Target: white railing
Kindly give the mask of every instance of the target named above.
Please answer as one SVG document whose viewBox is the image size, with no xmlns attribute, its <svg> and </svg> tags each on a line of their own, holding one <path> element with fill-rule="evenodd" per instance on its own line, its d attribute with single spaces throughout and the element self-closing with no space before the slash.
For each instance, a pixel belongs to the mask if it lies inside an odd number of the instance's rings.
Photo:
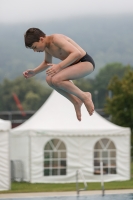
<svg viewBox="0 0 133 200">
<path fill-rule="evenodd" d="M 81 191 L 85 191 L 87 188 L 88 187 L 83 173 L 82 170 L 77 170 L 76 173 L 76 182 L 77 196 L 79 196 L 80 192 Z M 100 166 L 101 180 L 101 184 L 102 196 L 104 196 L 104 190 L 105 192 L 104 187 L 104 183 L 103 168 L 103 162 L 100 162 Z M 84 184 L 84 188 L 79 188 L 79 174 L 82 179 Z"/>
<path fill-rule="evenodd" d="M 103 170 L 103 162 L 100 162 L 100 166 L 101 178 L 101 184 L 102 196 L 104 196 L 104 183 Z"/>
<path fill-rule="evenodd" d="M 87 188 L 88 187 L 86 182 L 85 179 L 84 175 L 82 171 L 83 170 L 77 170 L 76 173 L 76 183 L 77 195 L 79 196 L 80 191 L 85 191 Z M 79 188 L 79 174 L 82 179 L 84 184 L 84 188 Z"/>
</svg>

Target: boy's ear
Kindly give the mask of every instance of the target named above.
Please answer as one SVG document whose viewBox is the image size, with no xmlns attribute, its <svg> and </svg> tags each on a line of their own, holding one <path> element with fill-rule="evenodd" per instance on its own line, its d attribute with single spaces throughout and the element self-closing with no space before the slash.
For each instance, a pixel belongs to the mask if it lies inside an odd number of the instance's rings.
<svg viewBox="0 0 133 200">
<path fill-rule="evenodd" d="M 40 37 L 40 41 L 43 42 L 44 38 L 42 37 Z"/>
</svg>

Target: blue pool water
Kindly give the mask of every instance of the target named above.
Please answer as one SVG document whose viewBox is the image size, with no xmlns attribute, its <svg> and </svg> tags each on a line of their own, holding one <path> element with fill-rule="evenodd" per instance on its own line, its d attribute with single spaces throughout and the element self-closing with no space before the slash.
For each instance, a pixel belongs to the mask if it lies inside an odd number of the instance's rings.
<svg viewBox="0 0 133 200">
<path fill-rule="evenodd" d="M 97 195 L 82 196 L 78 197 L 74 196 L 76 197 L 73 196 L 71 198 L 70 196 L 64 197 L 34 197 L 30 198 L 32 197 L 26 198 L 5 198 L 7 199 L 3 198 L 0 198 L 0 200 L 133 200 L 133 194 L 114 194 L 106 195 L 105 193 L 105 196 Z"/>
</svg>

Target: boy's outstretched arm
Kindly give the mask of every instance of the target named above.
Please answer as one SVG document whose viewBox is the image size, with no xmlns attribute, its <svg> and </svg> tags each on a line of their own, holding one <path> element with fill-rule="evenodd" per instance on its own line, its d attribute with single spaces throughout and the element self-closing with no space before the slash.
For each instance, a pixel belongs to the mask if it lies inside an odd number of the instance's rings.
<svg viewBox="0 0 133 200">
<path fill-rule="evenodd" d="M 52 56 L 46 52 L 45 55 L 45 59 L 39 66 L 34 69 L 30 69 L 23 72 L 23 74 L 25 78 L 29 78 L 34 76 L 39 73 L 47 69 L 49 66 L 49 65 L 47 64 L 52 63 Z"/>
</svg>

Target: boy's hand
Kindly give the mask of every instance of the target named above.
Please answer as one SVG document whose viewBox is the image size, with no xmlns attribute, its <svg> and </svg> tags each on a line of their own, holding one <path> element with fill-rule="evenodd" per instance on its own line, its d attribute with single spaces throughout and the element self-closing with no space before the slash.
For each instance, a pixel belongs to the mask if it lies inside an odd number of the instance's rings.
<svg viewBox="0 0 133 200">
<path fill-rule="evenodd" d="M 48 64 L 46 65 L 51 66 L 47 71 L 46 69 L 46 73 L 47 75 L 52 77 L 53 76 L 60 71 L 61 71 L 61 69 L 59 65 L 57 64 Z"/>
<path fill-rule="evenodd" d="M 35 76 L 35 74 L 34 70 L 26 70 L 28 71 L 24 71 L 23 74 L 25 78 L 29 78 Z"/>
</svg>

